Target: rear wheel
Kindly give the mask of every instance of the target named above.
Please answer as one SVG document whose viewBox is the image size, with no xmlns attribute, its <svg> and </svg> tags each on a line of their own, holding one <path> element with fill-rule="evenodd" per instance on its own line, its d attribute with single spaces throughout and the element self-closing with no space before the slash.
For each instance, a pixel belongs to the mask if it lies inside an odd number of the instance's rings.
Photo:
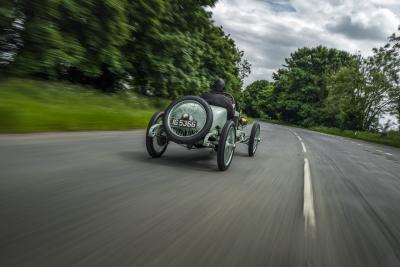
<svg viewBox="0 0 400 267">
<path fill-rule="evenodd" d="M 255 154 L 257 150 L 258 145 L 260 141 L 260 124 L 256 122 L 255 122 L 252 127 L 252 128 L 249 140 L 248 149 L 248 153 L 250 157 L 253 157 Z"/>
<path fill-rule="evenodd" d="M 155 158 L 161 157 L 167 148 L 168 144 L 168 140 L 166 134 L 164 130 L 163 120 L 164 112 L 158 112 L 153 115 L 153 116 L 150 121 L 147 128 L 146 135 L 146 146 L 148 154 L 152 157 Z M 154 129 L 151 127 L 157 124 L 161 125 L 160 126 Z M 151 129 L 153 133 L 150 133 Z"/>
<path fill-rule="evenodd" d="M 217 156 L 218 168 L 222 171 L 224 171 L 228 169 L 232 161 L 232 160 L 236 145 L 235 140 L 236 142 L 236 132 L 235 125 L 233 121 L 229 120 L 225 124 L 221 133 L 218 146 Z"/>
</svg>

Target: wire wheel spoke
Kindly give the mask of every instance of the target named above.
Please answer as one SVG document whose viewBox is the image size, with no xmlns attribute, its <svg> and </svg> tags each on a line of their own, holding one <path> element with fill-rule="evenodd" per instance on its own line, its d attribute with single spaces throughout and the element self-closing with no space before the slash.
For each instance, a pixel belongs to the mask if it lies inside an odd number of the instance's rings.
<svg viewBox="0 0 400 267">
<path fill-rule="evenodd" d="M 255 135 L 254 146 L 253 151 L 256 152 L 258 145 L 260 141 L 260 127 L 258 127 Z"/>
<path fill-rule="evenodd" d="M 229 132 L 225 145 L 224 157 L 225 159 L 225 164 L 228 165 L 232 159 L 234 150 L 235 148 L 235 131 L 233 127 L 229 130 Z"/>
<path fill-rule="evenodd" d="M 163 131 L 163 127 L 161 126 L 159 127 L 158 127 L 153 138 L 152 139 L 153 146 L 155 151 L 159 152 L 163 151 L 163 150 L 168 143 L 167 138 L 164 132 Z M 158 119 L 156 123 L 162 125 L 162 119 Z"/>
</svg>

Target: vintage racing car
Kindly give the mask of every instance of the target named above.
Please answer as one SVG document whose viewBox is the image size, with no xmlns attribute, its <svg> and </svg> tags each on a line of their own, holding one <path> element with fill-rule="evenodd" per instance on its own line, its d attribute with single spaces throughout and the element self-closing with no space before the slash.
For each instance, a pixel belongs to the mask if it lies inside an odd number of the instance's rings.
<svg viewBox="0 0 400 267">
<path fill-rule="evenodd" d="M 239 112 L 235 111 L 235 117 L 232 121 L 227 119 L 228 113 L 226 109 L 218 106 L 209 105 L 205 100 L 197 96 L 185 96 L 175 101 L 164 111 L 155 113 L 148 124 L 146 135 L 146 147 L 150 156 L 154 158 L 161 157 L 166 150 L 170 141 L 183 145 L 189 149 L 202 148 L 211 148 L 217 152 L 217 156 L 218 168 L 222 171 L 228 169 L 232 161 L 233 156 L 237 143 L 243 143 L 248 145 L 248 154 L 251 158 L 255 155 L 260 139 L 260 124 L 256 122 L 252 125 L 250 136 L 247 136 L 243 129 L 247 126 L 247 119 L 240 116 Z M 232 95 L 224 93 L 231 101 L 235 107 L 235 101 Z"/>
</svg>

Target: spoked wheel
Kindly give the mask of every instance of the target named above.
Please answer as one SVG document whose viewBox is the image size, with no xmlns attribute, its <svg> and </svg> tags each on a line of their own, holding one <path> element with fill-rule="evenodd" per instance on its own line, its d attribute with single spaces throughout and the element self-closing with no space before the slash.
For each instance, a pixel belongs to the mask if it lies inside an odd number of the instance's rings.
<svg viewBox="0 0 400 267">
<path fill-rule="evenodd" d="M 233 156 L 236 145 L 235 143 L 236 139 L 236 132 L 235 125 L 233 121 L 227 121 L 224 126 L 219 140 L 217 155 L 218 166 L 221 171 L 224 171 L 228 169 L 232 161 Z"/>
<path fill-rule="evenodd" d="M 150 121 L 147 128 L 146 135 L 146 146 L 148 153 L 151 157 L 156 158 L 161 157 L 167 148 L 168 144 L 168 140 L 166 134 L 164 130 L 164 126 L 162 121 L 163 119 L 164 112 L 158 112 L 153 115 L 153 116 Z M 161 126 L 154 129 L 151 127 L 157 124 Z M 150 132 L 151 131 L 154 133 L 150 134 Z"/>
<path fill-rule="evenodd" d="M 256 122 L 255 122 L 252 127 L 252 128 L 249 140 L 248 149 L 248 153 L 250 157 L 253 157 L 255 154 L 257 150 L 258 145 L 261 139 L 260 138 L 260 124 Z"/>
</svg>

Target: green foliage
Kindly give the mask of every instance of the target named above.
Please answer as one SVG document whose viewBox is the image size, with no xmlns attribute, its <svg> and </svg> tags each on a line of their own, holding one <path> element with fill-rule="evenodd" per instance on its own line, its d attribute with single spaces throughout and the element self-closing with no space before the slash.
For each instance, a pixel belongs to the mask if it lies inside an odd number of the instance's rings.
<svg viewBox="0 0 400 267">
<path fill-rule="evenodd" d="M 337 71 L 340 67 L 345 65 L 352 61 L 353 57 L 346 52 L 319 46 L 315 48 L 302 48 L 291 54 L 291 57 L 286 59 L 286 63 L 285 68 L 280 69 L 274 76 L 277 97 L 276 110 L 278 119 L 293 123 L 309 126 L 323 124 L 328 125 L 332 119 L 327 116 L 323 116 L 322 110 L 324 106 L 324 102 L 328 95 L 327 82 L 329 76 Z"/>
<path fill-rule="evenodd" d="M 334 49 L 329 49 L 324 47 L 308 48 L 302 48 L 293 53 L 287 58 L 285 67 L 280 69 L 274 75 L 275 81 L 273 85 L 265 81 L 257 81 L 250 85 L 245 92 L 245 103 L 246 111 L 253 116 L 276 120 L 307 127 L 320 126 L 354 130 L 369 130 L 376 131 L 381 130 L 379 123 L 380 116 L 389 113 L 400 115 L 400 37 L 394 34 L 389 39 L 389 43 L 383 47 L 373 50 L 373 55 L 367 58 Z"/>
<path fill-rule="evenodd" d="M 0 4 L 0 26 L 7 26 L 7 34 L 0 31 L 0 55 L 5 55 L 8 48 L 12 50 L 13 58 L 4 63 L 11 72 L 21 75 L 28 75 L 52 80 L 59 79 L 67 80 L 75 83 L 88 84 L 107 91 L 115 90 L 129 84 L 141 94 L 173 98 L 187 94 L 199 94 L 209 88 L 209 83 L 218 77 L 226 78 L 228 91 L 239 95 L 243 79 L 250 71 L 250 65 L 243 57 L 243 53 L 237 49 L 235 43 L 220 28 L 213 25 L 210 12 L 206 11 L 206 7 L 213 6 L 217 0 L 137 0 L 133 1 L 121 0 L 89 0 L 85 1 L 73 0 L 26 0 L 18 1 L 6 0 Z M 17 46 L 11 45 L 18 42 Z"/>
<path fill-rule="evenodd" d="M 154 111 L 164 109 L 169 101 L 158 99 L 149 99 L 130 93 L 123 93 L 107 95 L 90 88 L 81 87 L 67 83 L 49 82 L 36 80 L 11 78 L 6 80 L 0 80 L 0 132 L 30 132 L 53 131 L 96 130 L 111 130 L 122 129 L 145 128 Z"/>
<path fill-rule="evenodd" d="M 8 64 L 13 60 L 13 55 L 17 49 L 20 45 L 18 33 L 18 28 L 20 25 L 16 19 L 21 15 L 18 10 L 15 6 L 15 0 L 2 0 L 0 3 L 0 71 Z"/>
<path fill-rule="evenodd" d="M 379 127 L 379 117 L 385 113 L 396 113 L 396 108 L 399 102 L 400 94 L 399 85 L 400 63 L 396 50 L 389 44 L 381 48 L 373 50 L 374 54 L 367 58 L 357 57 L 353 64 L 342 68 L 335 74 L 330 77 L 330 94 L 328 98 L 326 111 L 337 115 L 340 129 L 367 130 L 377 130 Z"/>
<path fill-rule="evenodd" d="M 239 92 L 241 85 L 241 81 L 239 77 L 239 66 L 243 54 L 238 51 L 233 40 L 226 36 L 223 31 L 212 24 L 211 15 L 204 9 L 204 5 L 212 5 L 216 1 L 183 1 L 156 1 L 136 1 L 131 3 L 130 16 L 133 21 L 129 23 L 138 25 L 132 39 L 127 46 L 127 57 L 132 60 L 132 69 L 128 72 L 133 73 L 133 85 L 143 94 L 147 94 L 174 98 L 180 95 L 201 93 L 209 88 L 209 83 L 219 77 L 226 79 L 228 92 Z"/>
<path fill-rule="evenodd" d="M 274 105 L 275 101 L 274 88 L 274 84 L 266 80 L 260 80 L 254 82 L 247 87 L 243 94 L 244 96 L 244 112 L 248 115 L 253 117 L 262 118 L 273 118 L 274 116 L 275 109 Z"/>
<path fill-rule="evenodd" d="M 358 130 L 363 129 L 364 101 L 362 102 L 365 80 L 357 65 L 353 66 L 347 66 L 343 67 L 334 75 L 330 77 L 328 85 L 329 93 L 324 110 L 330 118 L 335 118 L 331 126 L 339 127 L 341 129 L 347 129 Z M 359 90 L 354 90 L 354 88 L 359 88 Z"/>
<path fill-rule="evenodd" d="M 375 67 L 376 71 L 381 72 L 390 86 L 388 92 L 388 96 L 393 100 L 392 107 L 392 113 L 396 115 L 400 122 L 400 35 L 393 33 L 389 38 L 389 42 L 385 46 L 378 49 L 376 47 L 373 51 L 375 56 L 371 57 L 371 62 Z M 400 32 L 400 25 L 398 29 Z"/>
<path fill-rule="evenodd" d="M 14 62 L 10 66 L 16 74 L 33 75 L 49 79 L 64 78 L 74 82 L 89 83 L 106 88 L 113 84 L 113 80 L 104 81 L 105 76 L 122 76 L 125 72 L 124 68 L 125 60 L 121 52 L 122 46 L 126 44 L 129 37 L 130 27 L 125 16 L 127 4 L 126 0 L 108 0 L 100 1 L 90 0 L 86 1 L 70 0 L 58 1 L 40 0 L 32 1 L 17 1 L 14 7 L 20 14 L 17 20 L 22 21 L 20 36 L 23 46 L 17 54 Z"/>
</svg>

